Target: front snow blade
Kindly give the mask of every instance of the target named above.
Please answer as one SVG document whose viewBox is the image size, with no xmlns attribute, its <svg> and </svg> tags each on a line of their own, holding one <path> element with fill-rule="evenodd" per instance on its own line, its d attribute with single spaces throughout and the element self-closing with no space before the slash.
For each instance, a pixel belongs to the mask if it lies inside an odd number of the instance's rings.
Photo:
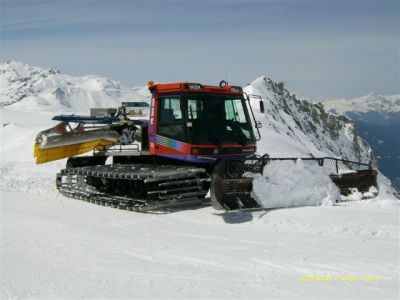
<svg viewBox="0 0 400 300">
<path fill-rule="evenodd" d="M 111 146 L 115 144 L 111 142 L 104 140 L 96 140 L 92 141 L 57 147 L 42 149 L 39 143 L 35 144 L 34 149 L 34 156 L 36 159 L 36 164 L 40 164 L 60 159 L 67 158 L 85 153 L 90 151 L 98 147 L 105 146 Z"/>
<path fill-rule="evenodd" d="M 105 127 L 86 130 L 84 127 L 78 127 L 72 130 L 68 123 L 62 122 L 51 128 L 40 132 L 36 137 L 34 149 L 34 157 L 36 157 L 36 163 L 39 164 L 73 156 L 85 153 L 98 147 L 109 146 L 116 144 L 119 136 L 117 132 Z"/>
</svg>

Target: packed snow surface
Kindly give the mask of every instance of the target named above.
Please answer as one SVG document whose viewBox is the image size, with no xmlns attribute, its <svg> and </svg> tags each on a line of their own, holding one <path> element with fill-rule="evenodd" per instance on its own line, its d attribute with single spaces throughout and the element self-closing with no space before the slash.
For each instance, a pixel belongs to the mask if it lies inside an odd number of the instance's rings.
<svg viewBox="0 0 400 300">
<path fill-rule="evenodd" d="M 380 190 L 378 198 L 326 206 L 311 206 L 253 212 L 228 213 L 218 212 L 209 207 L 181 210 L 168 213 L 137 213 L 113 209 L 61 196 L 55 188 L 55 173 L 66 165 L 64 160 L 38 165 L 33 164 L 33 142 L 38 132 L 55 124 L 51 118 L 63 104 L 61 94 L 47 97 L 37 84 L 32 84 L 31 89 L 38 92 L 38 103 L 31 96 L 12 92 L 22 81 L 14 74 L 11 81 L 7 80 L 9 101 L 18 101 L 13 105 L 0 108 L 0 240 L 0 299 L 29 299 L 158 298 L 233 298 L 246 299 L 287 298 L 320 299 L 326 298 L 379 299 L 397 299 L 399 294 L 399 202 L 391 195 L 392 191 L 386 178 L 379 177 Z M 329 144 L 314 145 L 315 139 L 306 135 L 306 127 L 299 121 L 304 131 L 296 129 L 288 115 L 282 114 L 273 120 L 263 119 L 264 133 L 259 148 L 283 155 L 325 154 L 324 147 Z M 283 201 L 294 201 L 281 196 L 286 188 L 293 193 L 307 191 L 308 196 L 297 196 L 297 201 L 303 205 L 320 205 L 328 196 L 329 188 L 318 188 L 319 197 L 309 198 L 310 186 L 294 174 L 293 182 L 284 176 L 286 186 L 271 191 L 257 192 L 260 200 L 269 204 L 272 192 Z M 56 74 L 34 69 L 27 76 L 36 76 L 39 85 L 42 75 L 56 79 Z M 298 163 L 290 168 L 296 173 L 304 172 L 313 180 L 313 171 Z M 265 176 L 275 179 L 282 175 L 272 169 L 265 169 Z M 80 80 L 74 83 L 81 87 L 85 83 Z M 75 93 L 75 89 L 65 88 L 66 92 Z M 18 72 L 28 72 L 25 65 Z M 72 106 L 79 105 L 79 96 Z M 328 184 L 321 179 L 316 184 Z M 264 182 L 259 178 L 260 190 Z M 18 95 L 27 99 L 19 101 Z M 50 101 L 53 96 L 59 100 Z M 50 83 L 41 82 L 48 87 Z"/>
<path fill-rule="evenodd" d="M 244 299 L 289 298 L 320 299 L 324 298 L 395 299 L 399 292 L 399 271 L 397 267 L 399 260 L 398 207 L 380 205 L 379 201 L 352 202 L 338 206 L 324 207 L 308 207 L 273 210 L 265 212 L 247 212 L 216 215 L 213 209 L 209 207 L 163 214 L 143 214 L 113 209 L 62 197 L 54 190 L 44 195 L 19 192 L 2 192 L 1 207 L 1 265 L 0 286 L 2 299 L 76 298 L 165 298 L 207 298 Z"/>
<path fill-rule="evenodd" d="M 379 197 L 371 200 L 350 202 L 331 206 L 313 206 L 272 210 L 261 212 L 221 213 L 209 207 L 190 209 L 163 214 L 137 213 L 113 209 L 63 197 L 57 191 L 54 183 L 55 175 L 65 164 L 65 160 L 35 166 L 32 155 L 34 138 L 37 132 L 51 125 L 51 114 L 44 112 L 31 113 L 2 108 L 0 112 L 1 119 L 0 210 L 1 241 L 0 246 L 1 267 L 0 278 L 0 299 L 83 298 L 213 298 L 237 298 L 241 299 L 262 298 L 359 298 L 397 298 L 399 290 L 399 242 L 399 202 L 392 198 L 387 182 L 382 182 Z M 272 199 L 269 192 L 261 199 L 267 203 Z M 280 187 L 273 194 L 279 197 L 279 190 L 283 193 L 285 187 Z M 311 205 L 303 198 L 296 198 L 304 205 Z M 321 202 L 325 195 L 314 201 Z M 297 187 L 300 194 L 303 188 Z"/>
<path fill-rule="evenodd" d="M 296 161 L 271 161 L 265 168 L 263 174 L 258 174 L 254 177 L 252 194 L 260 205 L 265 208 L 272 208 L 295 207 L 305 206 L 332 205 L 341 198 L 339 190 L 333 183 L 329 176 L 328 172 L 313 161 L 303 162 L 300 158 Z"/>
</svg>

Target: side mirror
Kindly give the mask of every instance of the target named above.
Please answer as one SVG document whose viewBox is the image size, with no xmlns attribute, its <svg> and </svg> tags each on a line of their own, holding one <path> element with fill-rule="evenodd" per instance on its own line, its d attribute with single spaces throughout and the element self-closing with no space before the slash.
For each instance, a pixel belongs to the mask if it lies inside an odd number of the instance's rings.
<svg viewBox="0 0 400 300">
<path fill-rule="evenodd" d="M 263 113 L 264 113 L 265 109 L 264 111 L 264 104 L 263 100 L 260 100 L 259 102 L 260 112 Z"/>
<path fill-rule="evenodd" d="M 256 121 L 255 123 L 255 127 L 258 128 L 262 128 L 262 123 L 260 121 Z"/>
</svg>

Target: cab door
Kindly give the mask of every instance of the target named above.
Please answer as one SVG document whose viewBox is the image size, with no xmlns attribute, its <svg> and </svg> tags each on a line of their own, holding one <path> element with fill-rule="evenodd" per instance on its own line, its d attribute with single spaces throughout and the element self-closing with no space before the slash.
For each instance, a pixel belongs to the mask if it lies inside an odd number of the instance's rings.
<svg viewBox="0 0 400 300">
<path fill-rule="evenodd" d="M 185 116 L 181 97 L 178 93 L 177 95 L 159 95 L 157 101 L 157 116 L 156 129 L 154 137 L 154 151 L 156 155 L 168 157 L 181 160 L 184 160 L 187 152 L 188 146 L 186 142 L 186 137 Z"/>
</svg>

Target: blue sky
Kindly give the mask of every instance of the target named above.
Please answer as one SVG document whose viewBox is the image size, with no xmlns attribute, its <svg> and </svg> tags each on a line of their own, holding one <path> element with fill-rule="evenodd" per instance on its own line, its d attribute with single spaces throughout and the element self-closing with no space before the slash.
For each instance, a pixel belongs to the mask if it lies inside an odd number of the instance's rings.
<svg viewBox="0 0 400 300">
<path fill-rule="evenodd" d="M 130 0 L 0 0 L 1 6 L 0 31 L 1 61 L 12 59 L 26 62 L 31 65 L 54 68 L 71 75 L 99 74 L 129 85 L 145 85 L 149 79 L 162 82 L 183 81 L 196 81 L 212 84 L 227 78 L 230 83 L 244 85 L 262 75 L 266 75 L 277 81 L 284 81 L 289 90 L 296 94 L 317 99 L 360 96 L 372 92 L 387 94 L 400 93 L 399 56 L 400 9 L 398 0 L 198 0 L 156 0 L 138 1 Z"/>
</svg>

